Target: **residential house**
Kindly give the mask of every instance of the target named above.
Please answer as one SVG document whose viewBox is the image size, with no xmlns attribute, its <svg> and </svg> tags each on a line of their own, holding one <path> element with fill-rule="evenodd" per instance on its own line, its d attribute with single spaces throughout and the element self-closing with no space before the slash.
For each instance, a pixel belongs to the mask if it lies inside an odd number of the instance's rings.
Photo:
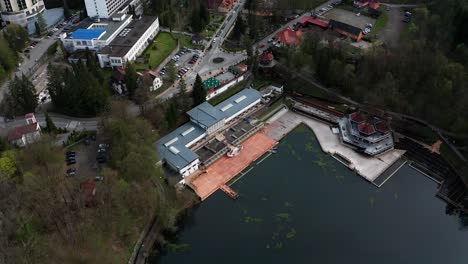
<svg viewBox="0 0 468 264">
<path fill-rule="evenodd" d="M 358 42 L 361 40 L 362 36 L 362 31 L 360 28 L 338 21 L 334 20 L 330 20 L 329 24 L 331 29 L 340 34 L 348 37 Z"/>
<path fill-rule="evenodd" d="M 11 144 L 16 145 L 20 147 L 23 147 L 34 142 L 40 138 L 41 132 L 40 126 L 37 121 L 33 113 L 30 113 L 25 115 L 26 122 L 27 124 L 23 126 L 17 127 L 8 132 L 8 140 Z"/>
<path fill-rule="evenodd" d="M 151 92 L 155 91 L 161 87 L 162 87 L 163 83 L 162 79 L 160 75 L 157 71 L 149 70 L 148 70 L 143 73 L 138 73 L 140 76 L 139 80 L 143 85 L 144 87 L 148 87 Z"/>
<path fill-rule="evenodd" d="M 288 28 L 285 29 L 279 32 L 275 35 L 275 39 L 284 45 L 291 46 L 298 46 L 302 40 L 302 32 L 299 30 L 295 31 L 288 27 Z"/>
</svg>

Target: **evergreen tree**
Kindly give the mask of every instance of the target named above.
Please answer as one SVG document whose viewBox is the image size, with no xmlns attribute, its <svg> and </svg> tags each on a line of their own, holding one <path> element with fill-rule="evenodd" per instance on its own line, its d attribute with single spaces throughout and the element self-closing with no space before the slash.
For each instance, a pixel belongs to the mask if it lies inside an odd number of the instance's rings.
<svg viewBox="0 0 468 264">
<path fill-rule="evenodd" d="M 19 52 L 23 50 L 28 45 L 29 41 L 29 35 L 25 28 L 19 25 L 15 24 L 9 24 L 3 31 L 3 35 L 11 48 Z"/>
<path fill-rule="evenodd" d="M 169 82 L 174 82 L 176 78 L 176 74 L 177 74 L 175 65 L 173 61 L 172 60 L 166 65 L 167 71 L 167 75 L 166 75 Z"/>
<path fill-rule="evenodd" d="M 39 36 L 41 35 L 41 29 L 38 22 L 37 21 L 34 23 L 36 35 Z"/>
<path fill-rule="evenodd" d="M 125 83 L 129 98 L 134 98 L 135 91 L 137 90 L 138 86 L 138 75 L 133 64 L 132 63 L 128 63 L 126 66 L 125 71 Z"/>
<path fill-rule="evenodd" d="M 244 21 L 241 16 L 238 16 L 235 26 L 234 26 L 232 34 L 233 34 L 233 38 L 236 40 L 240 40 L 241 36 L 245 33 L 246 27 Z"/>
<path fill-rule="evenodd" d="M 194 106 L 196 106 L 206 101 L 206 91 L 204 87 L 203 82 L 200 76 L 197 74 L 193 88 L 192 95 Z"/>
<path fill-rule="evenodd" d="M 61 43 L 62 42 L 57 42 L 57 48 L 54 56 L 56 61 L 61 62 L 63 62 L 65 59 L 65 57 Z"/>
<path fill-rule="evenodd" d="M 209 24 L 210 20 L 210 16 L 208 10 L 206 6 L 203 2 L 201 2 L 199 8 L 199 15 L 201 19 L 202 25 L 202 29 L 206 27 Z"/>
<path fill-rule="evenodd" d="M 43 13 L 38 13 L 37 17 L 37 21 L 36 21 L 38 24 L 41 31 L 41 32 L 45 30 L 47 28 L 47 24 L 42 14 Z"/>
<path fill-rule="evenodd" d="M 68 0 L 63 0 L 64 17 L 66 19 L 70 18 L 72 15 L 69 8 L 67 1 Z"/>
<path fill-rule="evenodd" d="M 166 111 L 166 119 L 168 126 L 170 129 L 174 128 L 177 124 L 178 117 L 177 106 L 176 98 L 173 98 L 169 103 L 169 105 Z"/>
<path fill-rule="evenodd" d="M 203 22 L 201 16 L 200 18 L 200 13 L 198 8 L 193 8 L 192 14 L 191 17 L 191 23 L 192 31 L 195 33 L 200 33 L 203 29 Z"/>
<path fill-rule="evenodd" d="M 46 126 L 45 131 L 51 133 L 53 133 L 57 131 L 57 128 L 53 121 L 50 117 L 48 113 L 46 112 L 45 116 Z"/>
<path fill-rule="evenodd" d="M 9 95 L 13 99 L 14 105 L 10 106 L 15 109 L 17 114 L 24 114 L 34 112 L 38 104 L 38 97 L 35 90 L 34 86 L 31 82 L 24 74 L 21 78 L 16 77 L 10 82 L 9 87 Z"/>
<path fill-rule="evenodd" d="M 178 104 L 181 111 L 182 112 L 184 112 L 189 109 L 191 105 L 189 96 L 187 93 L 187 89 L 185 81 L 182 79 L 181 79 L 178 86 L 178 90 L 179 90 L 177 94 Z"/>
</svg>

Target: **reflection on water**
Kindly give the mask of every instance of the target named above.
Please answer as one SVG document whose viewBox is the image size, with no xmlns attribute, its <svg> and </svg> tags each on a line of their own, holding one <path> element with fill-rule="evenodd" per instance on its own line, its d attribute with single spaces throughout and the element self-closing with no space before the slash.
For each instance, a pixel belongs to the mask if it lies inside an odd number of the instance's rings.
<svg viewBox="0 0 468 264">
<path fill-rule="evenodd" d="M 435 197 L 436 184 L 405 165 L 380 190 L 363 180 L 331 157 L 322 152 L 311 131 L 302 127 L 293 132 L 281 142 L 277 153 L 254 167 L 249 173 L 231 187 L 241 195 L 236 202 L 219 191 L 205 201 L 188 220 L 191 224 L 180 233 L 178 241 L 169 247 L 169 253 L 158 260 L 163 263 L 282 263 L 357 263 L 361 264 L 430 263 L 468 263 L 468 233 L 460 231 L 457 218 L 445 214 L 445 204 Z"/>
</svg>

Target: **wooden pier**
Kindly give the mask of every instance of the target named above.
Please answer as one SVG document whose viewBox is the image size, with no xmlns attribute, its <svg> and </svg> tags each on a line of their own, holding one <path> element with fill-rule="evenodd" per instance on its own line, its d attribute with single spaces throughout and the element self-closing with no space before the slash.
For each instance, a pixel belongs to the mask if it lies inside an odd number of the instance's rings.
<svg viewBox="0 0 468 264">
<path fill-rule="evenodd" d="M 220 186 L 220 189 L 224 192 L 230 197 L 235 200 L 236 199 L 239 197 L 238 193 L 236 192 L 228 186 L 224 184 Z"/>
</svg>

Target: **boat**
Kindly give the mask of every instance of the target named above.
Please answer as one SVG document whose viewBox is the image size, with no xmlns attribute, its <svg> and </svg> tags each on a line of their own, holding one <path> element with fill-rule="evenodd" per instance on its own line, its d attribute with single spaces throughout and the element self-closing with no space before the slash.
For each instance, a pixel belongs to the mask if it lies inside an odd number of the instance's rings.
<svg viewBox="0 0 468 264">
<path fill-rule="evenodd" d="M 234 157 L 238 155 L 242 149 L 243 148 L 242 145 L 238 145 L 240 146 L 231 146 L 229 147 L 230 149 L 227 154 L 228 157 Z"/>
</svg>

